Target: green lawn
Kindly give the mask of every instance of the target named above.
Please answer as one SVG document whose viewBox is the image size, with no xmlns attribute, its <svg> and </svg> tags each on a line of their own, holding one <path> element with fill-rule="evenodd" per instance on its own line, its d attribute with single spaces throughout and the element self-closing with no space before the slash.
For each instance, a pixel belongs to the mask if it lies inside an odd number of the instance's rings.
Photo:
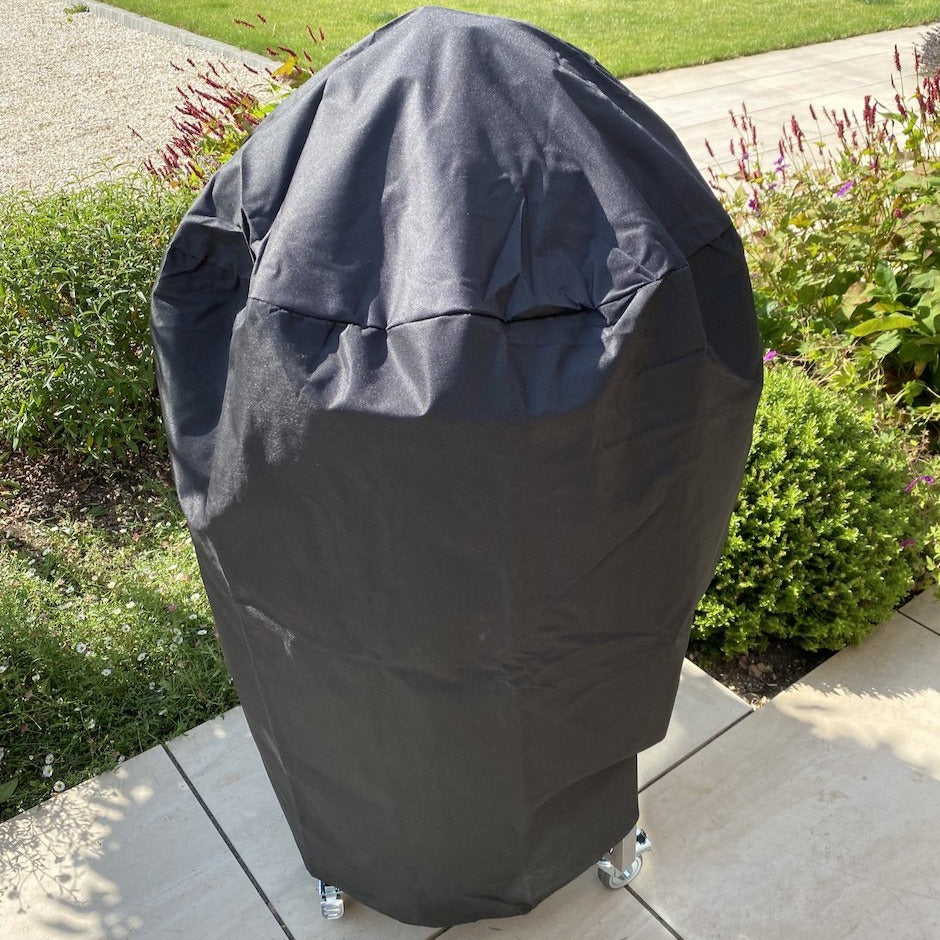
<svg viewBox="0 0 940 940">
<path fill-rule="evenodd" d="M 195 726 L 238 704 L 223 660 L 186 526 L 170 489 L 146 476 L 113 487 L 99 474 L 85 473 L 60 499 L 69 505 L 52 508 L 41 497 L 53 487 L 36 476 L 43 464 L 15 480 L 0 455 L 0 821 Z"/>
<path fill-rule="evenodd" d="M 617 75 L 626 76 L 904 26 L 923 24 L 940 19 L 939 0 L 829 0 L 700 0 L 696 2 L 673 0 L 534 0 L 522 6 L 502 0 L 467 0 L 445 4 L 470 11 L 523 18 L 586 50 Z M 415 5 L 389 0 L 350 6 L 337 0 L 323 0 L 315 4 L 299 4 L 291 0 L 112 0 L 114 5 L 260 52 L 270 43 L 309 49 L 321 65 L 351 44 Z M 268 28 L 249 30 L 234 23 L 235 18 L 256 22 L 257 11 L 268 18 Z M 326 40 L 314 47 L 305 36 L 305 25 L 324 30 Z"/>
</svg>

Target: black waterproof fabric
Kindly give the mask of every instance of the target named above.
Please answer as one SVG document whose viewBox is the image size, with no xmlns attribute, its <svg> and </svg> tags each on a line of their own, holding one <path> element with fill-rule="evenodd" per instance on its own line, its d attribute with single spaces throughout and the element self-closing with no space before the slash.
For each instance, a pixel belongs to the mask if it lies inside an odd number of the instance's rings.
<svg viewBox="0 0 940 940">
<path fill-rule="evenodd" d="M 309 871 L 399 920 L 435 926 L 523 912 L 582 872 L 637 821 L 635 755 L 665 736 L 694 608 L 712 576 L 744 465 L 762 376 L 759 345 L 741 242 L 676 138 L 652 112 L 584 54 L 529 25 L 431 8 L 413 12 L 357 44 L 288 98 L 207 186 L 182 222 L 165 259 L 153 296 L 153 330 L 162 400 L 176 479 L 231 672 L 268 773 Z"/>
</svg>

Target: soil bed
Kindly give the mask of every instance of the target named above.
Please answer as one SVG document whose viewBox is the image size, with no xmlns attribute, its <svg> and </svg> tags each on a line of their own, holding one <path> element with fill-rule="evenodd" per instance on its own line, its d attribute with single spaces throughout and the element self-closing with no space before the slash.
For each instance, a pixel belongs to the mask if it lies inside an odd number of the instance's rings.
<svg viewBox="0 0 940 940">
<path fill-rule="evenodd" d="M 759 708 L 780 692 L 799 680 L 833 655 L 832 651 L 809 652 L 781 643 L 772 643 L 762 652 L 729 659 L 724 659 L 708 652 L 693 642 L 688 650 L 688 658 L 711 676 L 754 707 Z"/>
<path fill-rule="evenodd" d="M 146 509 L 162 499 L 174 499 L 168 457 L 154 448 L 144 451 L 120 470 L 84 465 L 48 454 L 36 456 L 0 451 L 0 527 L 7 528 L 23 522 L 51 523 L 88 516 L 95 519 L 98 526 L 115 532 L 148 515 Z"/>
</svg>

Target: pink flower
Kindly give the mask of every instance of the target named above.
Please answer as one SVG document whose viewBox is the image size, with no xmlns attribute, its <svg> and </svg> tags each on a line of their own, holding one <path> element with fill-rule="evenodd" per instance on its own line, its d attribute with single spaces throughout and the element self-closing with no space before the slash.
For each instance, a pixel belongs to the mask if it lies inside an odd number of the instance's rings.
<svg viewBox="0 0 940 940">
<path fill-rule="evenodd" d="M 771 349 L 764 354 L 763 361 L 766 364 L 771 362 L 779 356 L 776 350 Z"/>
</svg>

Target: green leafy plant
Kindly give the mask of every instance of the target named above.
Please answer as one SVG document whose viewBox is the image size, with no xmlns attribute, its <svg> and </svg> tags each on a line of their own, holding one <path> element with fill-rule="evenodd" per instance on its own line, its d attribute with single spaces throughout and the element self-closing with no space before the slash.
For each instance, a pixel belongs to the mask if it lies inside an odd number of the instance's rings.
<svg viewBox="0 0 940 940">
<path fill-rule="evenodd" d="M 728 656 L 763 648 L 770 638 L 785 640 L 807 650 L 836 649 L 857 642 L 886 617 L 911 588 L 922 566 L 918 552 L 935 517 L 935 504 L 919 502 L 933 478 L 924 473 L 911 482 L 908 467 L 894 441 L 876 432 L 851 397 L 817 385 L 799 368 L 777 360 L 768 369 L 746 473 L 731 521 L 727 543 L 713 580 L 697 612 L 692 636 Z"/>
<path fill-rule="evenodd" d="M 30 451 L 55 450 L 86 460 L 114 463 L 138 451 L 142 444 L 162 440 L 149 331 L 149 295 L 165 248 L 185 209 L 186 199 L 146 180 L 132 178 L 44 195 L 21 191 L 0 195 L 0 229 L 4 235 L 0 257 L 0 442 Z"/>
<path fill-rule="evenodd" d="M 890 108 L 865 97 L 862 115 L 810 108 L 817 130 L 812 140 L 794 116 L 770 157 L 746 108 L 732 116 L 737 138 L 731 145 L 735 168 L 711 170 L 713 185 L 719 189 L 745 239 L 766 342 L 788 355 L 801 355 L 826 378 L 845 387 L 868 388 L 891 397 L 895 404 L 918 407 L 928 419 L 940 416 L 940 120 L 940 74 L 920 75 L 911 94 L 904 96 L 900 58 L 895 49 L 898 92 Z"/>
</svg>

